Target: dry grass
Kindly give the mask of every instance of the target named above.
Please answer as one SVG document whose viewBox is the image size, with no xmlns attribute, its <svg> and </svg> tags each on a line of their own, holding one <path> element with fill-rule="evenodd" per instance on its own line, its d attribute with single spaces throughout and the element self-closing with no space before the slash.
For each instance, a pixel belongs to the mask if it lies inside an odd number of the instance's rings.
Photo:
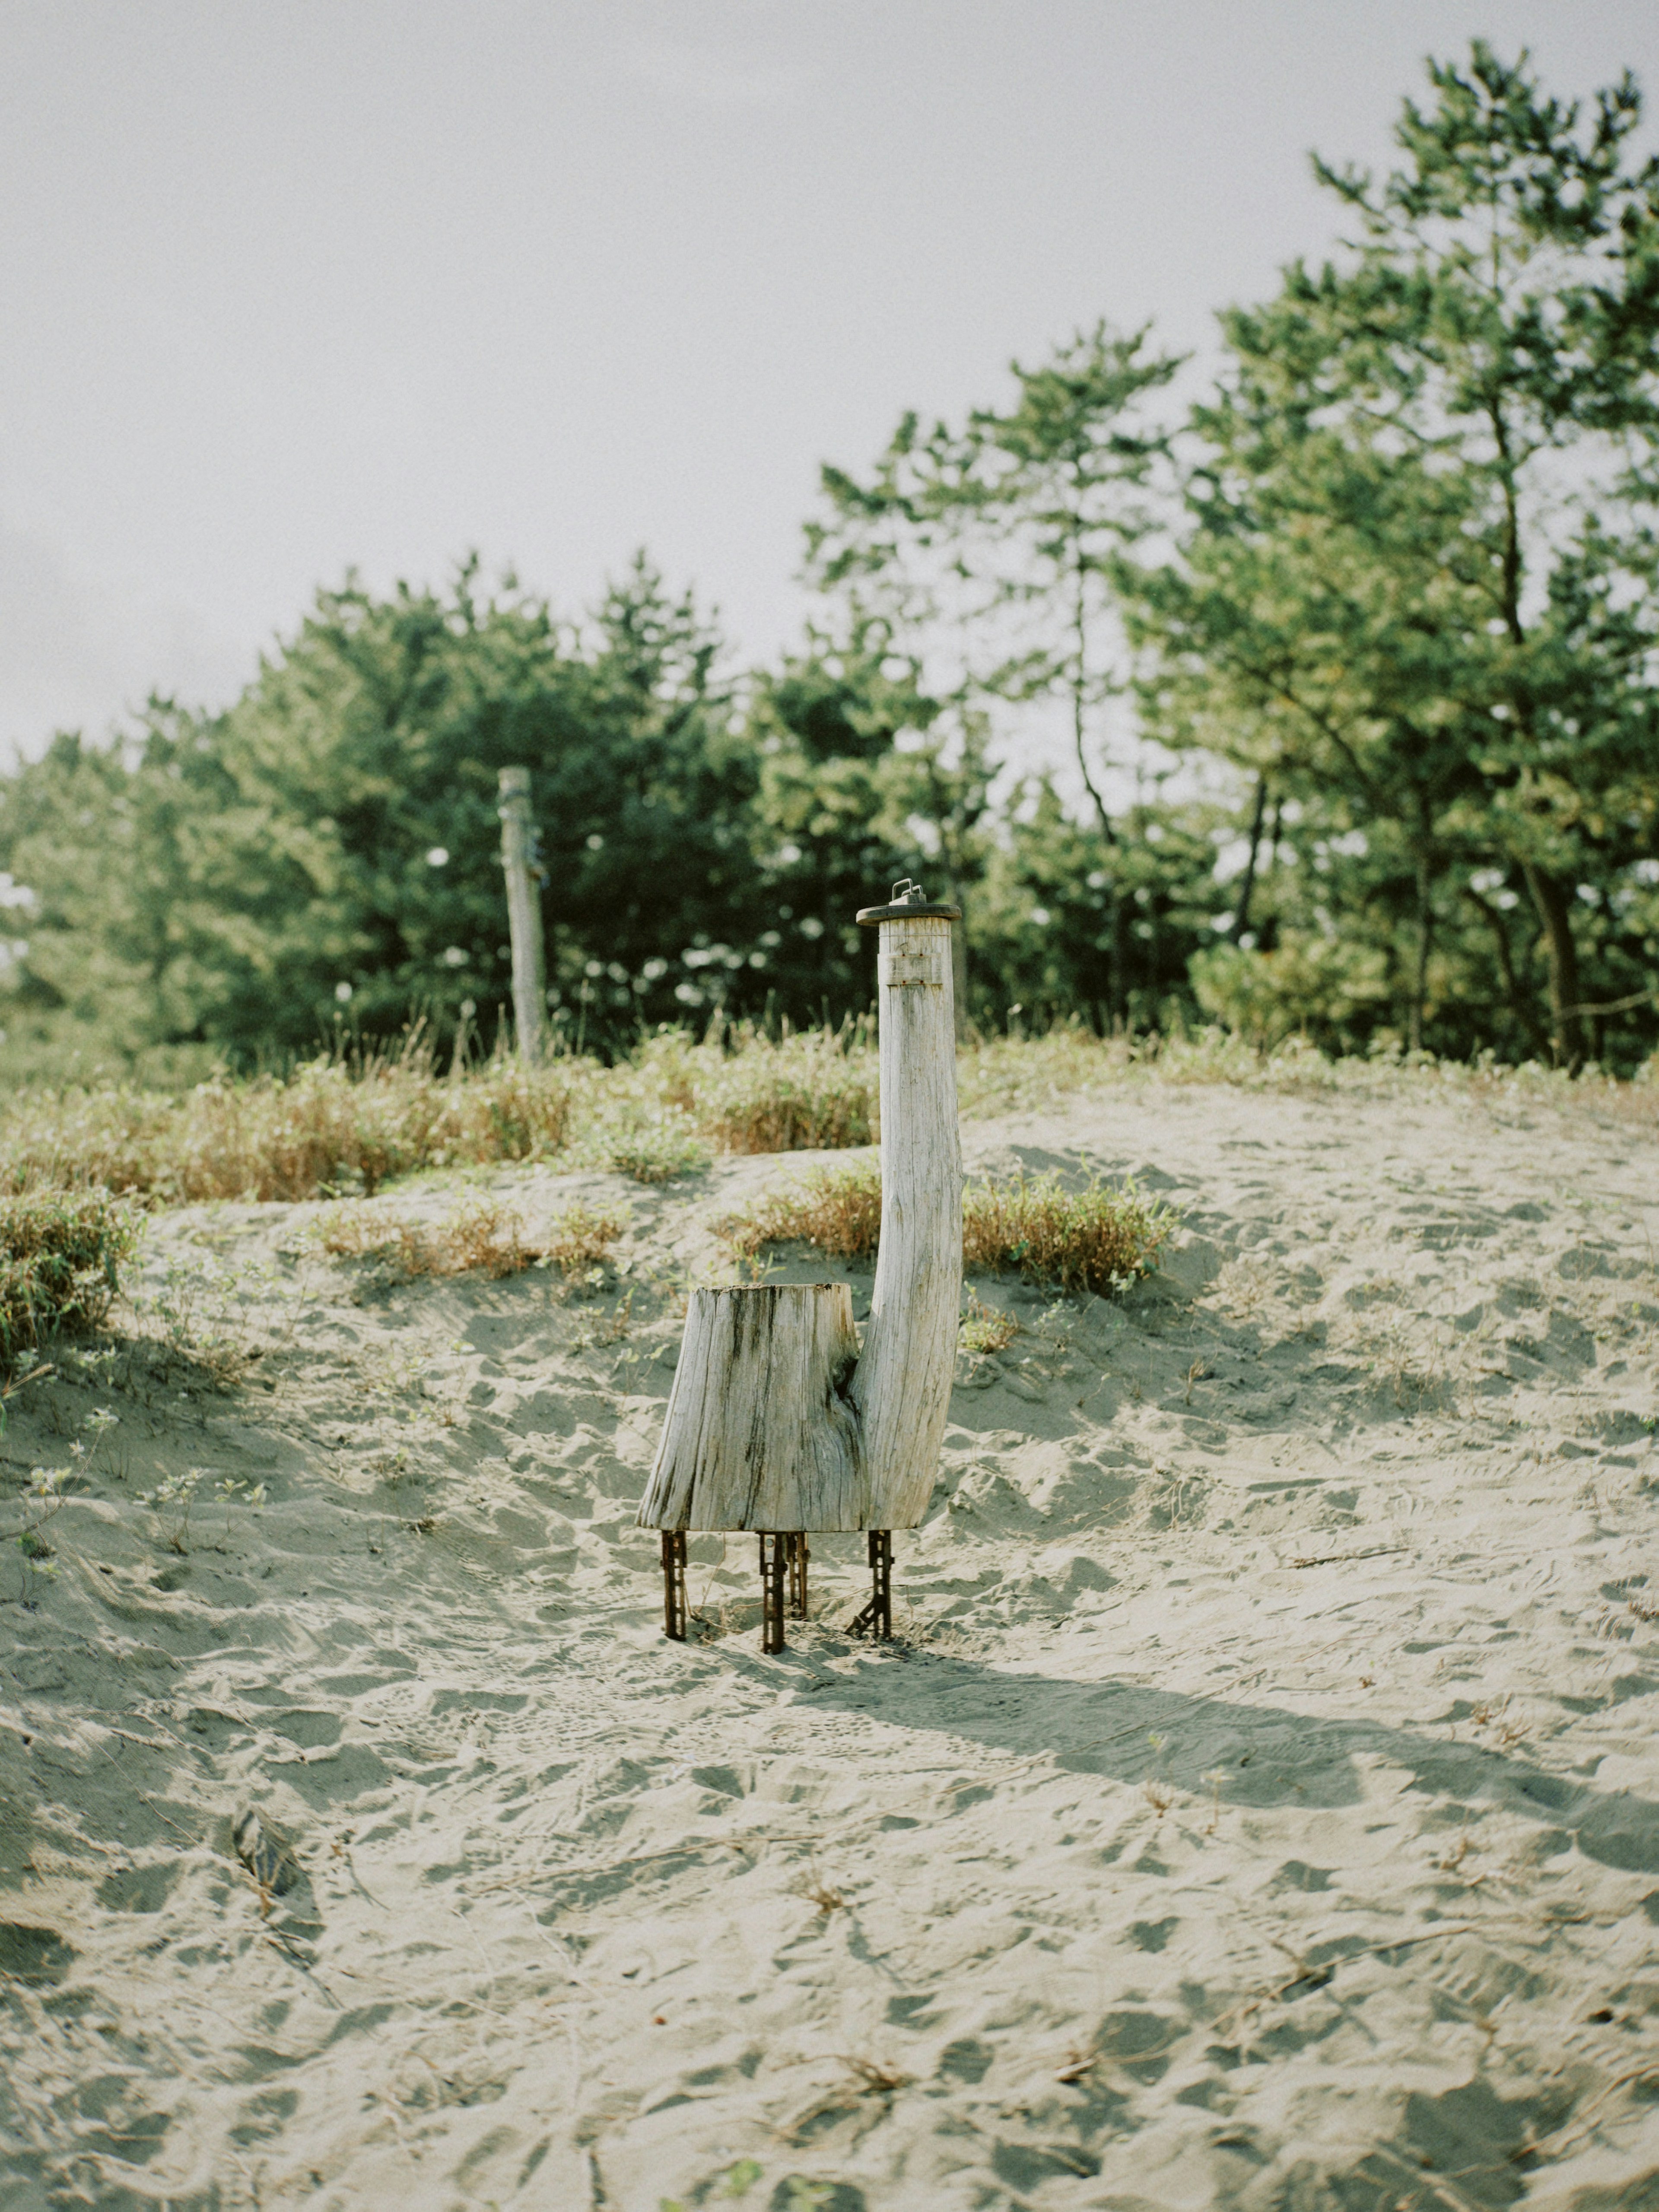
<svg viewBox="0 0 1659 2212">
<path fill-rule="evenodd" d="M 0 1371 L 9 1371 L 20 1355 L 37 1349 L 45 1338 L 59 1329 L 92 1327 L 103 1318 L 118 1286 L 119 1268 L 136 1248 L 137 1226 L 130 1212 L 103 1193 L 73 1194 L 46 1191 L 0 1199 Z"/>
<path fill-rule="evenodd" d="M 575 1081 L 568 1065 L 531 1072 L 502 1057 L 459 1076 L 442 1077 L 417 1040 L 396 1058 L 321 1060 L 300 1067 L 289 1079 L 216 1078 L 178 1097 L 122 1086 L 15 1093 L 0 1116 L 0 1188 L 100 1187 L 166 1204 L 220 1199 L 298 1200 L 347 1191 L 368 1195 L 391 1179 L 425 1168 L 545 1158 L 561 1149 L 569 1134 Z"/>
<path fill-rule="evenodd" d="M 754 1152 L 865 1146 L 878 1135 L 877 1061 L 868 1023 L 770 1038 L 749 1026 L 726 1026 L 698 1039 L 684 1030 L 659 1030 L 615 1066 L 568 1055 L 533 1072 L 503 1056 L 444 1073 L 417 1031 L 398 1051 L 317 1059 L 284 1079 L 218 1076 L 179 1094 L 121 1083 L 17 1090 L 0 1103 L 0 1191 L 99 1188 L 155 1203 L 372 1194 L 395 1179 L 422 1170 L 552 1158 L 659 1182 L 705 1165 L 710 1152 Z M 1592 1073 L 1576 1079 L 1539 1067 L 1461 1066 L 1396 1057 L 1331 1062 L 1296 1039 L 1267 1055 L 1214 1030 L 1194 1037 L 1102 1039 L 1074 1022 L 1037 1037 L 979 1040 L 958 1055 L 961 1108 L 969 1118 L 1046 1107 L 1082 1092 L 1139 1081 L 1220 1085 L 1293 1094 L 1477 1100 L 1500 1112 L 1546 1107 L 1615 1115 L 1649 1128 L 1659 1124 L 1659 1081 L 1615 1084 Z"/>
<path fill-rule="evenodd" d="M 436 1223 L 420 1222 L 380 1206 L 348 1205 L 333 1208 L 318 1223 L 318 1241 L 325 1251 L 341 1257 L 374 1256 L 408 1279 L 479 1272 L 500 1279 L 545 1261 L 568 1276 L 601 1261 L 627 1224 L 622 1218 L 577 1205 L 554 1217 L 533 1243 L 527 1237 L 522 1217 L 494 1203 L 479 1201 Z"/>
<path fill-rule="evenodd" d="M 791 1038 L 765 1055 L 755 1052 L 727 1060 L 698 1102 L 699 1123 L 719 1148 L 734 1153 L 754 1154 L 805 1149 L 857 1147 L 870 1144 L 878 1137 L 877 1079 L 872 1051 L 840 1049 L 831 1037 Z"/>
<path fill-rule="evenodd" d="M 1096 1184 L 1078 1194 L 1063 1190 L 1055 1176 L 969 1183 L 963 1195 L 963 1264 L 987 1273 L 1015 1273 L 1068 1291 L 1112 1294 L 1150 1268 L 1176 1218 L 1168 1208 L 1133 1190 Z M 738 1253 L 750 1257 L 769 1243 L 802 1241 L 843 1261 L 867 1260 L 876 1253 L 879 1235 L 881 1188 L 879 1164 L 870 1159 L 837 1169 L 822 1168 L 768 1196 L 721 1224 L 719 1231 Z"/>
<path fill-rule="evenodd" d="M 837 1169 L 818 1168 L 800 1181 L 769 1194 L 740 1214 L 716 1225 L 718 1232 L 741 1255 L 751 1257 L 769 1243 L 808 1242 L 831 1256 L 848 1261 L 868 1260 L 876 1254 L 880 1224 L 881 1182 L 878 1162 L 870 1158 Z"/>
</svg>

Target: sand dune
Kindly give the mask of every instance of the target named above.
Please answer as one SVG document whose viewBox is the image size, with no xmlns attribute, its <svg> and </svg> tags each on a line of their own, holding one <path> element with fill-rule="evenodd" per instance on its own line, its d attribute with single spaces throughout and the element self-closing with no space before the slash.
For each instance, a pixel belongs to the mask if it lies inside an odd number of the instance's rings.
<svg viewBox="0 0 1659 2212">
<path fill-rule="evenodd" d="M 36 1465 L 76 1467 L 45 1560 L 0 1559 L 0 1963 L 5 1995 L 0 2207 L 684 2207 L 733 2203 L 795 2212 L 1547 2206 L 1577 2212 L 1659 2204 L 1659 1194 L 1653 1139 L 1594 1119 L 1433 1099 L 1313 1100 L 1146 1087 L 965 1131 L 969 1167 L 1139 1173 L 1184 1210 L 1164 1273 L 1115 1306 L 978 1284 L 1023 1323 L 1003 1354 L 963 1361 L 928 1524 L 897 1542 L 898 1641 L 872 1650 L 842 1632 L 863 1596 L 856 1538 L 814 1546 L 815 1618 L 763 1658 L 751 1540 L 692 1540 L 698 1643 L 662 1642 L 654 1539 L 632 1527 L 673 1364 L 676 1288 L 720 1256 L 709 1224 L 801 1158 L 738 1160 L 665 1190 L 524 1170 L 482 1179 L 533 1224 L 580 1194 L 629 1213 L 613 1270 L 567 1293 L 550 1273 L 407 1283 L 316 1249 L 314 1206 L 202 1207 L 160 1218 L 111 1352 L 14 1401 L 1 1518 Z M 201 1467 L 189 1519 L 142 1496 Z M 398 1204 L 440 1216 L 458 1194 L 432 1184 Z M 842 1273 L 793 1253 L 787 1274 Z"/>
</svg>

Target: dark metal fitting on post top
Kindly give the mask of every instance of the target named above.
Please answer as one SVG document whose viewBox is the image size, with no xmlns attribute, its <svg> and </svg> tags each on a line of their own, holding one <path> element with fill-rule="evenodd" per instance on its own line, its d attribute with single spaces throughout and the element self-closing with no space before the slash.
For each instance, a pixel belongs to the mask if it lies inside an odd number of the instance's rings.
<svg viewBox="0 0 1659 2212">
<path fill-rule="evenodd" d="M 875 927 L 886 921 L 922 918 L 938 918 L 956 921 L 962 919 L 962 908 L 951 904 L 928 901 L 921 884 L 905 878 L 893 885 L 889 904 L 860 909 L 854 918 L 860 927 Z"/>
</svg>

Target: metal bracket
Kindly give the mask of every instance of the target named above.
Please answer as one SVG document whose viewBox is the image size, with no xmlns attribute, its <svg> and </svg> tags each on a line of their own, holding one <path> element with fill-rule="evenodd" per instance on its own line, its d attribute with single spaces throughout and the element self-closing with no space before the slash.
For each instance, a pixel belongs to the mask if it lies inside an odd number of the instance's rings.
<svg viewBox="0 0 1659 2212">
<path fill-rule="evenodd" d="M 660 1540 L 665 1591 L 665 1635 L 669 1640 L 687 1641 L 689 1610 L 686 1591 L 687 1539 L 684 1530 L 663 1530 Z"/>
<path fill-rule="evenodd" d="M 762 1533 L 759 1536 L 759 1557 L 763 1603 L 763 1653 L 778 1654 L 785 1649 L 785 1588 L 787 1537 L 781 1534 Z"/>
<path fill-rule="evenodd" d="M 892 1634 L 891 1597 L 892 1546 L 890 1530 L 872 1530 L 868 1535 L 868 1556 L 872 1576 L 872 1599 L 848 1626 L 848 1633 L 856 1635 L 870 1634 L 872 1640 L 890 1640 Z"/>
</svg>

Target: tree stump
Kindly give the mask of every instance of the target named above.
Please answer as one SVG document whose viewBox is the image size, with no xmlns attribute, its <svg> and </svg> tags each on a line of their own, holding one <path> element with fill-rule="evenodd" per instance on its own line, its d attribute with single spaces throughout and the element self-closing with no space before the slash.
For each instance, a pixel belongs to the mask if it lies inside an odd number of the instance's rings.
<svg viewBox="0 0 1659 2212">
<path fill-rule="evenodd" d="M 868 1499 L 858 1413 L 847 1393 L 859 1356 L 849 1289 L 843 1284 L 818 1284 L 694 1290 L 659 1455 L 638 1518 L 641 1526 L 701 1531 L 824 1531 L 866 1528 Z"/>
</svg>

